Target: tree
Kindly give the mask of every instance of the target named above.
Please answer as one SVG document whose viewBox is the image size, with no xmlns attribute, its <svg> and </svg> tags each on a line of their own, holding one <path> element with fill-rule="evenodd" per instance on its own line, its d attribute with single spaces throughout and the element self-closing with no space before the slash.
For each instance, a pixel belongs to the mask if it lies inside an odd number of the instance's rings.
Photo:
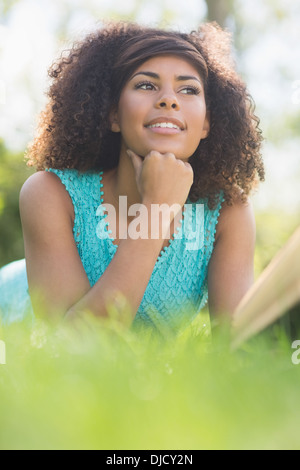
<svg viewBox="0 0 300 470">
<path fill-rule="evenodd" d="M 19 191 L 24 182 L 33 172 L 30 168 L 25 165 L 24 160 L 23 152 L 18 153 L 14 153 L 6 148 L 4 143 L 0 138 L 0 267 L 7 263 L 24 257 L 24 249 L 22 236 L 21 223 L 19 213 Z"/>
<path fill-rule="evenodd" d="M 228 1 L 220 0 L 206 0 L 207 10 L 207 20 L 211 22 L 212 21 L 216 21 L 220 26 L 224 28 L 226 26 L 228 18 L 233 13 L 234 9 L 234 0 L 226 0 Z"/>
</svg>

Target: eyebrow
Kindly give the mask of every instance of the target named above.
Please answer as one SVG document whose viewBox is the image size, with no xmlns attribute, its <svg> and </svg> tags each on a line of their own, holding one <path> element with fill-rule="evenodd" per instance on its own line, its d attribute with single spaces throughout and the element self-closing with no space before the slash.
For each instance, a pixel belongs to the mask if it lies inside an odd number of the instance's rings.
<svg viewBox="0 0 300 470">
<path fill-rule="evenodd" d="M 195 80 L 199 82 L 201 85 L 201 81 L 196 76 L 186 75 L 179 75 L 181 76 L 176 76 L 176 81 L 180 81 Z M 131 77 L 131 79 L 139 75 L 143 75 L 148 76 L 152 78 L 159 79 L 160 77 L 159 75 L 153 72 L 147 71 L 140 71 L 142 72 L 138 72 Z"/>
</svg>

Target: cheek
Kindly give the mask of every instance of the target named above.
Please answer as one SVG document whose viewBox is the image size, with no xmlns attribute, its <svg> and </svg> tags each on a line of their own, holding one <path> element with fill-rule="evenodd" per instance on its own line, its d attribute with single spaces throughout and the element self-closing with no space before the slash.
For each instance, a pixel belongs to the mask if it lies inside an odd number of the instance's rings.
<svg viewBox="0 0 300 470">
<path fill-rule="evenodd" d="M 205 127 L 206 123 L 206 108 L 204 104 L 203 106 L 199 106 L 198 111 L 196 108 L 192 109 L 191 109 L 189 121 L 190 126 L 189 127 L 193 136 L 193 138 L 201 140 L 202 129 Z"/>
<path fill-rule="evenodd" d="M 139 114 L 139 110 L 143 103 L 138 97 L 136 93 L 132 93 L 131 91 L 126 91 L 125 93 L 121 94 L 118 107 L 120 118 L 121 116 L 123 120 L 130 119 L 134 119 L 135 115 Z"/>
<path fill-rule="evenodd" d="M 120 101 L 120 110 L 122 110 L 118 113 L 119 125 L 120 125 L 121 133 L 133 132 L 142 121 L 142 117 L 140 111 L 139 113 L 140 107 L 133 101 L 124 105 Z"/>
<path fill-rule="evenodd" d="M 136 100 L 133 99 L 129 100 L 124 100 L 119 102 L 119 108 L 118 117 L 119 127 L 123 144 L 126 148 L 130 148 L 132 150 L 136 153 L 141 155 L 145 153 L 142 143 L 142 130 L 143 116 L 141 112 L 141 106 L 136 103 Z"/>
</svg>

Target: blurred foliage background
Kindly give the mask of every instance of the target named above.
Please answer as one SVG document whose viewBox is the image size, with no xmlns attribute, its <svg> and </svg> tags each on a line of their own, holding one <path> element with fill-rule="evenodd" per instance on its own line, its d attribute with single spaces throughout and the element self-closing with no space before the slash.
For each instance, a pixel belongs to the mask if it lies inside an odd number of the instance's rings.
<svg viewBox="0 0 300 470">
<path fill-rule="evenodd" d="M 3 141 L 0 141 L 0 160 L 1 164 L 0 171 L 0 235 L 1 242 L 0 247 L 0 266 L 11 261 L 24 258 L 24 250 L 21 225 L 19 213 L 19 192 L 22 185 L 32 171 L 27 168 L 24 162 L 24 157 L 22 152 L 13 152 L 7 149 Z"/>
<path fill-rule="evenodd" d="M 62 49 L 66 48 L 76 39 L 107 20 L 131 20 L 143 23 L 184 30 L 195 29 L 202 21 L 216 21 L 233 33 L 233 50 L 239 71 L 244 77 L 257 106 L 257 112 L 266 141 L 263 149 L 266 165 L 266 181 L 253 199 L 257 218 L 257 246 L 255 262 L 256 277 L 286 241 L 300 222 L 299 212 L 300 202 L 299 184 L 300 178 L 299 139 L 300 109 L 300 52 L 296 50 L 300 40 L 300 4 L 291 0 L 186 0 L 184 6 L 177 0 L 129 0 L 125 2 L 118 0 L 50 0 L 0 0 L 0 266 L 23 257 L 24 253 L 18 206 L 19 191 L 23 183 L 33 171 L 26 167 L 24 156 L 27 144 L 34 135 L 35 119 L 45 103 L 45 92 L 47 88 L 47 69 Z"/>
</svg>

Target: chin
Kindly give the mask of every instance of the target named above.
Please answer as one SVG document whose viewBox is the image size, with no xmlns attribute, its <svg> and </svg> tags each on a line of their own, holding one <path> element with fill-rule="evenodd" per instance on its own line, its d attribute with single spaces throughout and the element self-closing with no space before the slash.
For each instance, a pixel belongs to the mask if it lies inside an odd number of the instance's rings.
<svg viewBox="0 0 300 470">
<path fill-rule="evenodd" d="M 158 147 L 153 147 L 153 148 L 149 150 L 139 154 L 142 158 L 145 158 L 151 151 L 155 151 L 158 152 L 163 155 L 168 153 L 172 153 L 178 159 L 185 160 L 187 161 L 189 157 L 184 154 L 184 156 L 180 151 L 169 148 L 171 147 L 165 148 L 161 147 L 157 148 Z"/>
</svg>

